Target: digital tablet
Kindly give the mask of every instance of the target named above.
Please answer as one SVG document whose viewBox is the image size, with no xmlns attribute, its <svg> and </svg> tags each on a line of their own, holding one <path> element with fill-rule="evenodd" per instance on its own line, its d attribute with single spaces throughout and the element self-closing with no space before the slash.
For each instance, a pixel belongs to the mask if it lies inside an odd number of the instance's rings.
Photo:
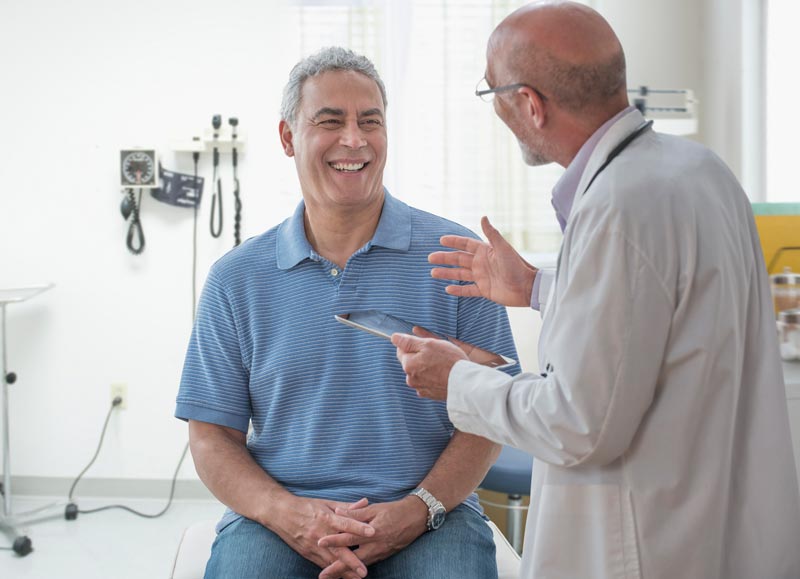
<svg viewBox="0 0 800 579">
<path fill-rule="evenodd" d="M 386 339 L 391 339 L 391 335 L 395 333 L 400 333 L 413 334 L 413 324 L 394 316 L 375 310 L 368 310 L 334 315 L 338 321 L 350 326 L 357 328 Z"/>
<path fill-rule="evenodd" d="M 397 333 L 413 334 L 414 324 L 395 316 L 376 310 L 366 310 L 334 315 L 336 320 L 347 325 L 386 339 L 391 339 L 392 334 Z M 462 348 L 467 354 L 471 361 L 494 368 L 502 368 L 513 365 L 516 361 L 503 355 L 497 354 L 448 336 L 436 336 L 452 342 Z M 426 329 L 431 334 L 436 334 Z"/>
</svg>

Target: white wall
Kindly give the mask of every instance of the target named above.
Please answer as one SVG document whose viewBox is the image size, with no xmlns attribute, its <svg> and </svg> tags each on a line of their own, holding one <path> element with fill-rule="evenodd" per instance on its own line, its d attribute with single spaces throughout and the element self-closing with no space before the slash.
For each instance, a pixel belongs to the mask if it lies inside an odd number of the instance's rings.
<svg viewBox="0 0 800 579">
<path fill-rule="evenodd" d="M 74 477 L 92 456 L 109 403 L 109 383 L 127 382 L 130 406 L 112 419 L 103 453 L 88 477 L 170 478 L 186 439 L 186 426 L 171 416 L 191 321 L 192 212 L 145 198 L 142 219 L 147 246 L 143 256 L 132 256 L 124 246 L 127 227 L 119 212 L 118 150 L 135 145 L 152 146 L 163 152 L 165 167 L 191 172 L 190 156 L 169 154 L 169 140 L 199 134 L 215 113 L 239 117 L 249 142 L 240 167 L 244 208 L 243 237 L 253 235 L 280 221 L 299 200 L 292 161 L 282 154 L 276 134 L 280 93 L 294 57 L 273 49 L 294 43 L 271 2 L 210 0 L 113 2 L 104 0 L 50 1 L 3 0 L 0 4 L 0 128 L 0 288 L 54 281 L 57 287 L 29 302 L 8 306 L 8 364 L 20 376 L 10 393 L 12 468 L 13 475 Z M 230 160 L 222 159 L 226 217 L 224 237 L 213 241 L 208 231 L 210 191 L 206 189 L 199 227 L 199 288 L 211 263 L 233 245 Z M 209 161 L 205 158 L 200 172 L 210 179 Z M 190 464 L 182 472 L 194 477 Z"/>
<path fill-rule="evenodd" d="M 171 138 L 197 135 L 215 113 L 239 117 L 248 140 L 240 171 L 244 201 L 243 237 L 253 235 L 284 219 L 298 200 L 293 165 L 280 151 L 276 129 L 280 92 L 296 53 L 293 26 L 272 3 L 253 0 L 217 1 L 140 0 L 134 4 L 101 0 L 48 1 L 2 0 L 0 7 L 0 184 L 0 288 L 54 281 L 56 288 L 32 301 L 8 306 L 8 366 L 20 375 L 11 392 L 12 473 L 18 476 L 73 477 L 92 456 L 109 403 L 109 385 L 115 381 L 129 384 L 129 408 L 113 416 L 105 448 L 89 477 L 148 479 L 170 477 L 186 439 L 186 426 L 171 416 L 191 320 L 191 212 L 146 200 L 141 214 L 148 246 L 143 256 L 131 256 L 124 245 L 127 226 L 119 215 L 118 150 L 133 145 L 150 145 L 166 153 Z M 645 1 L 605 0 L 595 3 L 618 30 L 628 54 L 631 82 L 656 87 L 694 87 L 701 100 L 701 131 L 738 172 L 736 97 L 729 92 L 731 70 L 719 63 L 707 37 L 713 13 L 724 12 L 721 0 L 649 0 Z M 199 287 L 210 264 L 233 244 L 230 164 L 223 164 L 226 211 L 225 233 L 221 240 L 212 240 L 208 232 L 208 188 L 199 223 Z M 515 312 L 514 328 L 535 328 L 520 336 L 522 359 L 535 371 L 536 314 Z M 165 154 L 166 167 L 191 172 L 190 157 Z M 184 466 L 182 478 L 195 478 L 191 465 Z M 208 159 L 203 160 L 200 173 L 210 178 Z M 272 50 L 276 37 L 287 50 Z"/>
<path fill-rule="evenodd" d="M 656 89 L 693 88 L 702 105 L 703 96 L 702 11 L 703 4 L 694 0 L 649 0 L 642 2 L 633 2 L 629 0 L 596 0 L 592 5 L 604 15 L 616 32 L 625 50 L 628 75 L 628 87 L 635 88 L 643 85 Z"/>
<path fill-rule="evenodd" d="M 626 51 L 629 87 L 648 86 L 652 88 L 692 88 L 698 101 L 699 131 L 692 138 L 704 143 L 720 155 L 741 180 L 746 166 L 742 145 L 743 73 L 745 65 L 759 61 L 745 58 L 742 48 L 742 13 L 745 5 L 757 4 L 762 0 L 595 0 L 592 5 L 603 14 L 615 29 Z M 758 197 L 762 191 L 748 191 Z"/>
</svg>

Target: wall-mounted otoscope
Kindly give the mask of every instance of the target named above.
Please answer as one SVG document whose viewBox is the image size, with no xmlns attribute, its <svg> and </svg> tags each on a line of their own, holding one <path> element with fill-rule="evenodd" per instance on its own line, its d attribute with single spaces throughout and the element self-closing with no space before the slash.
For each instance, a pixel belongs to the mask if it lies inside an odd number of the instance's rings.
<svg viewBox="0 0 800 579">
<path fill-rule="evenodd" d="M 212 119 L 213 133 L 213 169 L 212 186 L 213 190 L 210 220 L 210 230 L 212 237 L 217 238 L 221 235 L 223 224 L 223 215 L 222 194 L 221 181 L 218 177 L 219 159 L 220 159 L 218 143 L 219 139 L 219 133 L 222 123 L 222 119 L 221 115 L 214 115 Z M 215 214 L 217 217 L 217 226 L 215 229 Z"/>
<path fill-rule="evenodd" d="M 240 180 L 238 174 L 239 159 L 245 149 L 246 137 L 240 130 L 240 123 L 238 117 L 229 117 L 224 125 L 222 115 L 213 115 L 211 126 L 204 129 L 202 136 L 193 137 L 191 141 L 184 140 L 173 142 L 172 150 L 182 153 L 191 152 L 195 165 L 195 177 L 197 177 L 197 166 L 200 154 L 207 151 L 211 154 L 213 171 L 211 207 L 209 224 L 212 237 L 217 238 L 221 236 L 223 228 L 223 196 L 220 172 L 221 155 L 231 154 L 233 170 L 233 189 L 235 213 L 234 218 L 234 234 L 235 246 L 241 244 L 241 220 L 242 206 Z M 199 192 L 201 185 L 195 198 L 199 204 Z M 189 203 L 180 203 L 185 206 Z"/>
<path fill-rule="evenodd" d="M 241 229 L 241 215 L 242 205 L 240 197 L 240 185 L 237 172 L 238 166 L 237 134 L 238 118 L 234 117 L 230 117 L 228 121 L 231 127 L 232 158 L 233 168 L 234 192 L 235 211 L 234 226 L 235 247 L 241 243 L 240 227 Z"/>
</svg>

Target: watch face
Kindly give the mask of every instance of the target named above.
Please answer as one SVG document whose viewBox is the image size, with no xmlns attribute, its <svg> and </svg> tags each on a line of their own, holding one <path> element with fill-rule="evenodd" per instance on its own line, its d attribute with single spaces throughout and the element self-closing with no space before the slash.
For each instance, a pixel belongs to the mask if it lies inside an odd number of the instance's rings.
<svg viewBox="0 0 800 579">
<path fill-rule="evenodd" d="M 431 515 L 430 526 L 431 530 L 435 530 L 442 526 L 445 520 L 445 512 L 441 511 L 436 511 Z"/>
</svg>

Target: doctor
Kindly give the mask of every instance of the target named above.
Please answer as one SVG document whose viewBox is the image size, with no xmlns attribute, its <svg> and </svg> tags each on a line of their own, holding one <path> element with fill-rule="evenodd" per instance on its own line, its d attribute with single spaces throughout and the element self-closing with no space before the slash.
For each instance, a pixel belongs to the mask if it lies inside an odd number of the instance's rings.
<svg viewBox="0 0 800 579">
<path fill-rule="evenodd" d="M 569 1 L 531 4 L 506 17 L 489 39 L 484 94 L 493 96 L 494 110 L 516 136 L 529 166 L 556 162 L 567 169 L 554 191 L 553 204 L 565 232 L 555 278 L 525 262 L 484 218 L 482 226 L 489 243 L 447 235 L 442 244 L 460 251 L 432 253 L 430 262 L 452 267 L 433 269 L 433 277 L 472 281 L 472 285 L 447 287 L 456 296 L 483 296 L 508 306 L 543 306 L 543 325 L 539 348 L 540 374 L 507 375 L 466 361 L 461 350 L 443 341 L 396 334 L 393 338 L 409 384 L 425 397 L 446 400 L 450 418 L 457 428 L 527 451 L 535 457 L 523 561 L 525 578 L 771 579 L 800 577 L 800 498 L 791 447 L 786 402 L 765 267 L 748 199 L 730 171 L 712 152 L 697 143 L 655 133 L 637 110 L 627 105 L 624 52 L 608 23 L 592 9 Z"/>
</svg>

